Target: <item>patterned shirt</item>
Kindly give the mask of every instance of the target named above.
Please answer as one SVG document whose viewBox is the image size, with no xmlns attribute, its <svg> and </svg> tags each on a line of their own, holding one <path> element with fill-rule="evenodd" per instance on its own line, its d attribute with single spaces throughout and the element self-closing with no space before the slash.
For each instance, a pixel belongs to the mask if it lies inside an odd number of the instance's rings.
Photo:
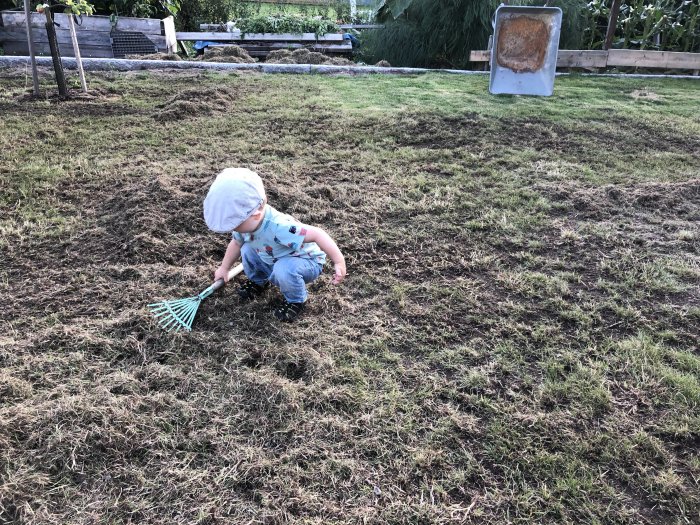
<svg viewBox="0 0 700 525">
<path fill-rule="evenodd" d="M 314 260 L 321 265 L 325 263 L 326 255 L 315 242 L 303 242 L 307 231 L 300 222 L 289 216 L 278 211 L 271 206 L 267 205 L 264 217 L 260 225 L 254 232 L 248 233 L 233 232 L 233 239 L 241 245 L 248 244 L 254 249 L 263 262 L 271 265 L 284 256 L 299 257 Z"/>
</svg>

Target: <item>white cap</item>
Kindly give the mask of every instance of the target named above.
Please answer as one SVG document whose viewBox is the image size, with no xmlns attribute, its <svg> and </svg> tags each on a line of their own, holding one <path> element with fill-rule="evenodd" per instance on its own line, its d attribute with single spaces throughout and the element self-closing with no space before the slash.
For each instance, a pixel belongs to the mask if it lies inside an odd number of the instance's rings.
<svg viewBox="0 0 700 525">
<path fill-rule="evenodd" d="M 265 200 L 265 192 L 261 178 L 254 172 L 246 168 L 227 168 L 220 173 L 212 184 L 204 202 L 204 218 L 208 228 L 217 233 L 227 233 L 232 231 L 252 215 L 262 204 Z"/>
</svg>

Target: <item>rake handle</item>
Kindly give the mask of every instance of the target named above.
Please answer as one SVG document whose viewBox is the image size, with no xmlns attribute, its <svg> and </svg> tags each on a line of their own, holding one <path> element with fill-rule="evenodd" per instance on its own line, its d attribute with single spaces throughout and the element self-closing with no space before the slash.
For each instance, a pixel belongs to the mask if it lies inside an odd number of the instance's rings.
<svg viewBox="0 0 700 525">
<path fill-rule="evenodd" d="M 238 264 L 229 271 L 228 276 L 227 275 L 229 281 L 239 274 L 243 272 L 244 269 L 242 264 Z M 225 285 L 224 279 L 217 279 L 211 287 L 212 292 L 219 289 Z"/>
</svg>

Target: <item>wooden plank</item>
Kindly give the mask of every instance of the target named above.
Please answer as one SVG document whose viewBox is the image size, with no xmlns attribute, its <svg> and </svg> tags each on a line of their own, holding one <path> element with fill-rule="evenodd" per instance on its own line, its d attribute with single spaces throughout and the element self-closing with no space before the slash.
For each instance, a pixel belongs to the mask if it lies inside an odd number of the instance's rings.
<svg viewBox="0 0 700 525">
<path fill-rule="evenodd" d="M 700 69 L 700 53 L 692 53 L 638 50 L 611 50 L 607 51 L 591 50 L 560 50 L 557 59 L 557 67 L 605 67 L 609 66 L 628 67 L 637 67 L 667 69 L 688 69 L 693 70 Z M 470 61 L 477 62 L 490 62 L 490 51 L 476 50 L 470 52 Z"/>
<path fill-rule="evenodd" d="M 474 50 L 470 52 L 470 61 L 475 62 L 489 62 L 490 60 L 491 52 L 487 50 Z"/>
<path fill-rule="evenodd" d="M 188 41 L 228 41 L 232 42 L 241 41 L 285 41 L 334 42 L 343 41 L 343 34 L 328 34 L 317 37 L 314 33 L 294 34 L 258 33 L 259 34 L 250 33 L 242 35 L 237 32 L 228 33 L 226 32 L 177 32 L 176 35 L 177 40 Z"/>
<path fill-rule="evenodd" d="M 110 33 L 102 31 L 76 31 L 80 45 L 110 45 Z M 0 42 L 4 41 L 8 42 L 12 41 L 17 42 L 26 42 L 27 37 L 25 31 L 19 31 L 15 25 L 10 29 L 0 26 Z M 71 43 L 70 33 L 68 29 L 58 29 L 57 27 L 56 32 L 59 44 L 66 44 Z M 36 28 L 33 32 L 33 37 L 36 42 L 48 42 L 48 37 L 45 28 Z"/>
<path fill-rule="evenodd" d="M 82 58 L 113 58 L 113 54 L 111 46 L 107 47 L 101 46 L 81 46 L 80 49 Z M 28 56 L 28 46 L 26 42 L 7 41 L 4 45 L 5 54 L 12 56 Z M 48 42 L 35 42 L 35 51 L 37 56 L 51 56 Z M 65 45 L 59 44 L 59 47 L 62 57 L 74 57 L 72 45 L 68 44 Z"/>
<path fill-rule="evenodd" d="M 211 23 L 203 23 L 199 25 L 200 31 L 205 32 L 227 32 L 226 23 L 217 23 L 219 24 Z"/>
<path fill-rule="evenodd" d="M 287 49 L 291 51 L 304 47 L 300 44 L 295 44 L 300 47 L 286 47 L 275 45 L 275 47 L 267 46 L 255 46 L 249 45 L 241 46 L 251 57 L 265 57 L 271 52 L 282 49 Z M 329 55 L 350 55 L 352 52 L 352 48 L 347 48 L 343 46 L 311 46 L 305 48 L 311 51 L 318 52 Z M 226 44 L 210 46 L 212 47 L 224 47 Z"/>
<path fill-rule="evenodd" d="M 243 36 L 243 40 L 248 41 L 343 41 L 343 35 L 338 33 L 319 36 L 313 33 L 293 34 L 260 33 L 259 33 L 248 33 Z"/>
<path fill-rule="evenodd" d="M 145 34 L 146 37 L 155 44 L 159 52 L 165 53 L 169 53 L 168 48 L 166 37 L 164 36 L 148 34 Z"/>
<path fill-rule="evenodd" d="M 339 27 L 342 29 L 380 29 L 386 27 L 382 24 L 341 24 Z"/>
<path fill-rule="evenodd" d="M 111 47 L 110 33 L 102 31 L 81 31 L 77 33 L 78 41 L 81 51 L 85 46 L 102 47 Z M 26 44 L 26 33 L 0 27 L 0 42 L 17 42 Z M 58 43 L 62 53 L 64 45 L 72 45 L 70 33 L 68 29 L 56 29 Z M 168 47 L 166 37 L 158 35 L 146 34 L 145 36 L 155 44 L 160 52 L 167 52 Z M 40 43 L 48 43 L 48 37 L 45 30 L 38 28 L 33 33 L 34 41 Z"/>
<path fill-rule="evenodd" d="M 201 23 L 199 26 L 201 31 L 214 31 L 227 32 L 227 23 Z M 382 24 L 340 24 L 339 28 L 344 30 L 351 29 L 378 29 L 386 27 Z"/>
<path fill-rule="evenodd" d="M 177 49 L 177 41 L 174 22 L 174 18 L 170 16 L 162 20 L 162 34 L 165 38 L 164 52 L 171 53 L 175 53 Z"/>
<path fill-rule="evenodd" d="M 382 24 L 340 24 L 339 28 L 344 30 L 351 29 L 377 29 L 386 27 Z M 218 31 L 223 32 L 227 31 L 227 23 L 203 23 L 199 26 L 201 31 Z"/>
<path fill-rule="evenodd" d="M 557 67 L 594 68 L 605 68 L 608 60 L 608 52 L 597 50 L 559 50 L 557 58 Z"/>
<path fill-rule="evenodd" d="M 212 32 L 176 32 L 176 39 L 179 41 L 233 41 L 240 40 L 240 34 L 236 33 Z"/>
<path fill-rule="evenodd" d="M 244 44 L 240 46 L 248 52 L 267 51 L 266 52 L 283 49 L 288 49 L 291 51 L 298 49 L 305 48 L 311 51 L 334 53 L 352 53 L 352 45 L 318 45 L 306 46 L 302 44 L 281 44 L 264 45 L 258 45 Z"/>
<path fill-rule="evenodd" d="M 608 58 L 608 66 L 633 67 L 673 69 L 700 69 L 700 53 L 690 53 L 657 51 L 635 50 L 610 50 Z"/>
<path fill-rule="evenodd" d="M 141 32 L 147 35 L 153 34 L 154 35 L 161 35 L 161 20 L 159 19 L 138 18 L 128 17 L 119 17 L 116 25 L 116 29 L 122 31 L 134 31 Z"/>
<path fill-rule="evenodd" d="M 76 25 L 76 31 L 79 32 L 84 30 L 101 31 L 109 31 L 111 27 L 109 21 L 109 17 L 97 16 L 83 16 L 81 25 Z M 7 27 L 14 26 L 26 27 L 26 18 L 23 13 L 3 11 L 2 13 L 3 25 Z M 32 27 L 45 28 L 46 19 L 44 15 L 39 13 L 32 13 L 31 18 L 31 23 Z M 68 29 L 68 22 L 67 15 L 60 13 L 55 13 L 54 18 L 55 22 L 59 24 L 59 29 Z"/>
<path fill-rule="evenodd" d="M 117 22 L 117 29 L 124 31 L 136 31 L 148 34 L 161 35 L 161 19 L 155 19 L 135 18 L 129 17 L 120 17 Z M 109 17 L 96 15 L 90 16 L 83 16 L 81 25 L 76 25 L 77 33 L 82 30 L 103 31 L 110 31 L 111 27 Z M 0 14 L 2 17 L 3 25 L 7 27 L 12 26 L 26 27 L 26 18 L 23 12 L 9 11 L 2 11 Z M 44 27 L 46 20 L 45 15 L 38 13 L 32 13 L 31 18 L 31 23 L 32 27 Z M 54 18 L 55 22 L 58 23 L 61 29 L 68 29 L 68 15 L 61 13 L 55 13 Z"/>
<path fill-rule="evenodd" d="M 595 50 L 560 50 L 557 57 L 557 67 L 606 67 L 607 61 L 607 52 Z M 470 61 L 477 62 L 490 62 L 491 51 L 478 50 L 470 52 Z"/>
</svg>

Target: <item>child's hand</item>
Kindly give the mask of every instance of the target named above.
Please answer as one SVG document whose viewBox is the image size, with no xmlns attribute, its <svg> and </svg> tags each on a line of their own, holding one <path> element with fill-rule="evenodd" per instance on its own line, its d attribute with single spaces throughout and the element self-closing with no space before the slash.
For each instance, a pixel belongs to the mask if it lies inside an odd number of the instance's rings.
<svg viewBox="0 0 700 525">
<path fill-rule="evenodd" d="M 345 261 L 340 261 L 342 262 L 334 263 L 334 267 L 335 273 L 333 279 L 333 284 L 337 285 L 345 278 L 346 274 L 346 266 Z"/>
<path fill-rule="evenodd" d="M 227 283 L 229 279 L 228 278 L 229 269 L 228 269 L 223 266 L 221 266 L 215 271 L 214 276 L 214 280 L 216 281 L 220 279 L 222 279 Z"/>
</svg>

